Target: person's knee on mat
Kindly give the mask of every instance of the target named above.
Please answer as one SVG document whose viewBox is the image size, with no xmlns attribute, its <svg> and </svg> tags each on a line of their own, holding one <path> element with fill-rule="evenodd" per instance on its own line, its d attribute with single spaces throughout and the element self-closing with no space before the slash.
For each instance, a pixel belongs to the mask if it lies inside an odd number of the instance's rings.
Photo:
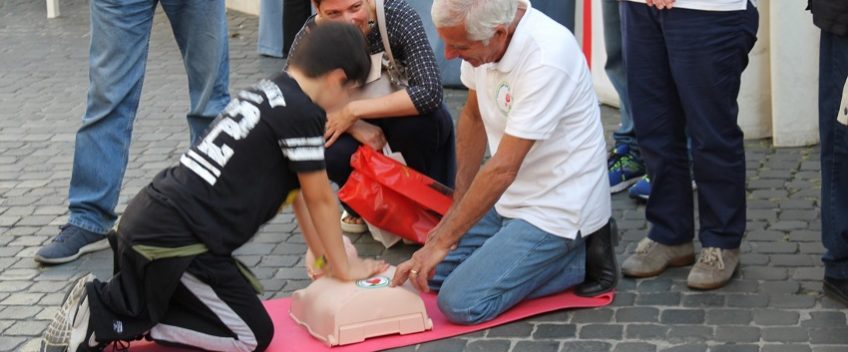
<svg viewBox="0 0 848 352">
<path fill-rule="evenodd" d="M 274 327 L 270 317 L 266 315 L 263 319 L 263 323 L 261 324 L 259 328 L 254 328 L 254 333 L 256 337 L 257 342 L 257 346 L 255 351 L 263 351 L 267 349 L 270 345 L 274 334 Z"/>
<path fill-rule="evenodd" d="M 437 303 L 440 310 L 450 322 L 463 325 L 473 325 L 485 322 L 493 319 L 501 313 L 498 309 L 494 301 L 496 298 L 479 300 L 470 298 L 467 291 L 459 288 L 451 289 L 445 289 L 444 286 L 439 293 L 437 299 Z"/>
</svg>

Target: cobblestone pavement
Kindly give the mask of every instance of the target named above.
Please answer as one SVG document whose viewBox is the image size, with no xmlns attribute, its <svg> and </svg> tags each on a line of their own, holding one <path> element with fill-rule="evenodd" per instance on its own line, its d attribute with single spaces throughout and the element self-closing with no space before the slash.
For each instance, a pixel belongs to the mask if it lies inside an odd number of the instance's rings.
<svg viewBox="0 0 848 352">
<path fill-rule="evenodd" d="M 685 287 L 686 268 L 672 269 L 657 278 L 621 281 L 616 301 L 609 307 L 557 312 L 461 337 L 398 349 L 402 351 L 616 351 L 628 352 L 659 351 L 693 352 L 700 351 L 825 352 L 848 351 L 847 310 L 821 295 L 820 235 L 818 147 L 773 149 L 769 140 L 747 141 L 748 203 L 748 233 L 742 247 L 742 268 L 736 279 L 726 287 L 712 292 L 696 292 Z M 83 112 L 87 85 L 88 9 L 86 0 L 61 0 L 62 17 L 47 21 L 42 0 L 1 0 L 0 13 L 0 351 L 33 350 L 73 277 L 89 270 L 104 279 L 111 271 L 111 254 L 107 251 L 88 255 L 75 262 L 55 267 L 41 267 L 32 260 L 34 252 L 54 235 L 67 218 L 66 199 L 72 159 L 74 135 Z M 185 74 L 166 19 L 160 11 L 155 20 L 144 90 L 119 209 L 161 169 L 174 163 L 187 145 L 188 133 L 183 117 L 188 105 Z M 290 213 L 283 213 L 263 228 L 253 241 L 239 250 L 237 255 L 254 270 L 268 290 L 264 298 L 284 297 L 309 284 L 300 259 L 306 249 Z M 257 18 L 230 11 L 231 89 L 242 88 L 282 68 L 282 60 L 259 57 L 255 51 Z M 622 259 L 645 233 L 644 206 L 622 195 L 613 196 L 614 215 L 624 236 L 617 252 Z M 415 248 L 410 246 L 386 250 L 366 236 L 353 237 L 360 254 L 380 256 L 395 264 L 409 256 Z M 456 114 L 464 98 L 464 92 L 450 90 L 446 92 L 451 110 Z M 618 117 L 615 109 L 603 108 L 606 131 L 611 131 Z"/>
</svg>

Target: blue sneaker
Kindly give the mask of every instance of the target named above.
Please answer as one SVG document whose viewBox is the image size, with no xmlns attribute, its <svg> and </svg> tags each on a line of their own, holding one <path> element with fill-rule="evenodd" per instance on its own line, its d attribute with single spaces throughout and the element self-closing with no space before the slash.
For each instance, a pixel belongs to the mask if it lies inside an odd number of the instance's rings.
<svg viewBox="0 0 848 352">
<path fill-rule="evenodd" d="M 629 188 L 628 192 L 630 197 L 634 199 L 647 201 L 649 198 L 651 190 L 651 186 L 650 179 L 646 174 L 636 182 L 633 186 Z"/>
<path fill-rule="evenodd" d="M 61 232 L 47 245 L 38 250 L 34 257 L 35 261 L 45 264 L 60 264 L 69 262 L 77 259 L 80 255 L 105 249 L 110 247 L 108 242 L 106 236 L 82 229 L 73 225 L 67 224 L 60 227 Z"/>
<path fill-rule="evenodd" d="M 630 151 L 628 145 L 622 144 L 615 147 L 610 153 L 608 160 L 608 171 L 611 193 L 616 193 L 626 189 L 639 180 L 640 177 L 645 174 L 645 167 Z"/>
</svg>

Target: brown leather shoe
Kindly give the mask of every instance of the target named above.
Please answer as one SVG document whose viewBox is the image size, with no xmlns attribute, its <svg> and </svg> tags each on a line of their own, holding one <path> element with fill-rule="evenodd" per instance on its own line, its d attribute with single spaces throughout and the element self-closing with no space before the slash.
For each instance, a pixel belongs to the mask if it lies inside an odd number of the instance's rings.
<svg viewBox="0 0 848 352">
<path fill-rule="evenodd" d="M 691 242 L 679 245 L 671 246 L 664 245 L 654 241 L 646 237 L 640 241 L 634 253 L 623 262 L 622 267 L 622 273 L 627 276 L 632 277 L 649 277 L 658 275 L 664 271 L 667 267 L 673 267 L 689 265 L 695 261 L 694 248 Z"/>
<path fill-rule="evenodd" d="M 687 279 L 687 283 L 690 288 L 704 290 L 710 290 L 722 287 L 728 282 L 739 267 L 739 249 L 722 249 L 714 247 L 703 248 L 697 263 L 692 268 Z"/>
</svg>

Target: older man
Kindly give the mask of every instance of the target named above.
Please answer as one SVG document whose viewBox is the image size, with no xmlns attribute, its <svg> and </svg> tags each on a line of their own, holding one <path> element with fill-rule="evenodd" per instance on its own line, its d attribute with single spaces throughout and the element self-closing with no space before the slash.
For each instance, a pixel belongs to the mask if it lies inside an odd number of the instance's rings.
<svg viewBox="0 0 848 352">
<path fill-rule="evenodd" d="M 561 292 L 584 281 L 587 254 L 584 237 L 600 231 L 609 236 L 610 202 L 605 147 L 597 100 L 586 63 L 572 34 L 565 28 L 535 9 L 525 0 L 435 0 L 432 9 L 433 20 L 445 45 L 446 58 L 463 58 L 461 80 L 469 89 L 467 102 L 459 120 L 457 144 L 458 169 L 454 205 L 431 233 L 428 242 L 407 261 L 399 265 L 393 283 L 397 285 L 408 279 L 421 291 L 439 290 L 438 306 L 452 322 L 474 324 L 490 320 L 522 300 Z M 487 143 L 493 157 L 481 167 Z M 606 246 L 607 257 L 612 257 L 611 246 Z"/>
</svg>

